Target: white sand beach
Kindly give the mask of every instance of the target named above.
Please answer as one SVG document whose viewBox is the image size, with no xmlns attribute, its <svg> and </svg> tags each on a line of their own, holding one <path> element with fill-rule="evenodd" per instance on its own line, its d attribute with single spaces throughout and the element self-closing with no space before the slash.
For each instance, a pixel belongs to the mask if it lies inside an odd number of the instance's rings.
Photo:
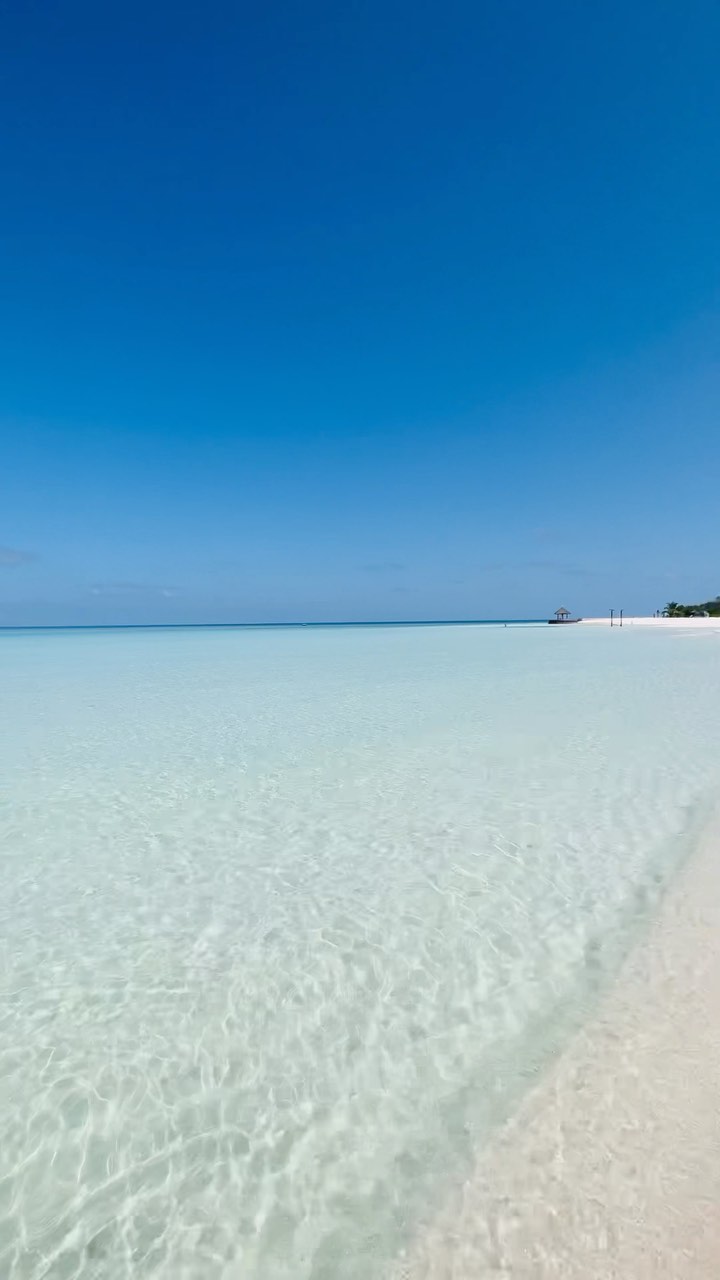
<svg viewBox="0 0 720 1280">
<path fill-rule="evenodd" d="M 593 1022 L 578 1036 L 483 1155 L 473 1176 L 413 1247 L 397 1272 L 398 1280 L 476 1280 L 489 1275 L 515 1280 L 657 1280 L 715 1280 L 720 1272 L 720 859 L 717 823 L 658 907 L 649 936 L 632 954 Z"/>
<path fill-rule="evenodd" d="M 714 617 L 679 617 L 631 616 L 622 618 L 622 627 L 652 627 L 665 630 L 680 629 L 684 630 L 693 629 L 710 630 L 720 632 L 720 618 Z M 589 626 L 604 626 L 608 627 L 612 624 L 608 615 L 604 617 L 584 618 L 579 620 L 578 625 Z M 612 623 L 613 627 L 620 627 L 620 619 L 616 614 Z"/>
</svg>

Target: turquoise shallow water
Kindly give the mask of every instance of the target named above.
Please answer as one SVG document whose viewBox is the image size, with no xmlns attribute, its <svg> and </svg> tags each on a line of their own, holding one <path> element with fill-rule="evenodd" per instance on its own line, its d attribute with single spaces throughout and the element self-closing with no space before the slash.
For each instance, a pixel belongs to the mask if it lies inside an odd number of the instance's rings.
<svg viewBox="0 0 720 1280">
<path fill-rule="evenodd" d="M 1 636 L 0 967 L 0 1274 L 14 1280 L 104 1277 L 376 1280 L 442 1185 L 462 1171 L 493 1125 L 511 1109 L 549 1047 L 556 1047 L 611 975 L 643 912 L 688 850 L 720 783 L 720 644 L 714 635 L 651 630 L 450 627 L 10 633 Z"/>
</svg>

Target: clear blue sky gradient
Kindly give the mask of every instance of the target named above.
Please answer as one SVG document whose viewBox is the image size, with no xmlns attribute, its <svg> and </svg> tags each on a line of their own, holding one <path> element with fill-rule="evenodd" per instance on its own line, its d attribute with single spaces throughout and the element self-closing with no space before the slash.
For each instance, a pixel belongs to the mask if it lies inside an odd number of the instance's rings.
<svg viewBox="0 0 720 1280">
<path fill-rule="evenodd" d="M 0 622 L 8 624 L 543 616 L 562 603 L 579 612 L 652 611 L 666 601 L 720 593 L 718 364 L 720 7 L 710 2 L 425 3 L 72 3 L 13 2 L 3 7 L 0 76 L 2 198 L 0 560 Z"/>
</svg>

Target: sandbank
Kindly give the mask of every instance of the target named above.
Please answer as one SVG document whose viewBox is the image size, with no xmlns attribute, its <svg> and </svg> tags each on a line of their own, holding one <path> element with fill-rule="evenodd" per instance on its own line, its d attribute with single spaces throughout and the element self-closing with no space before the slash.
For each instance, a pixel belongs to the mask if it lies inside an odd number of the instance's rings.
<svg viewBox="0 0 720 1280">
<path fill-rule="evenodd" d="M 665 630 L 680 629 L 712 630 L 720 633 L 720 618 L 714 617 L 695 617 L 691 618 L 681 617 L 675 618 L 632 616 L 623 618 L 621 627 L 653 627 Z M 611 618 L 607 617 L 585 618 L 579 620 L 578 625 L 587 626 L 611 626 Z M 620 626 L 619 617 L 616 615 L 613 620 L 613 628 Z"/>
</svg>

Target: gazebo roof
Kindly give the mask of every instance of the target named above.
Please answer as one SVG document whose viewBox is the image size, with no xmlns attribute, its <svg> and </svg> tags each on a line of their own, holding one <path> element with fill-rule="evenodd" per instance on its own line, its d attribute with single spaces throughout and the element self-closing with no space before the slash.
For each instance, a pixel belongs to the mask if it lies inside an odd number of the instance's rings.
<svg viewBox="0 0 720 1280">
<path fill-rule="evenodd" d="M 556 615 L 562 614 L 570 616 L 570 611 L 562 606 L 561 608 L 555 610 Z"/>
</svg>

